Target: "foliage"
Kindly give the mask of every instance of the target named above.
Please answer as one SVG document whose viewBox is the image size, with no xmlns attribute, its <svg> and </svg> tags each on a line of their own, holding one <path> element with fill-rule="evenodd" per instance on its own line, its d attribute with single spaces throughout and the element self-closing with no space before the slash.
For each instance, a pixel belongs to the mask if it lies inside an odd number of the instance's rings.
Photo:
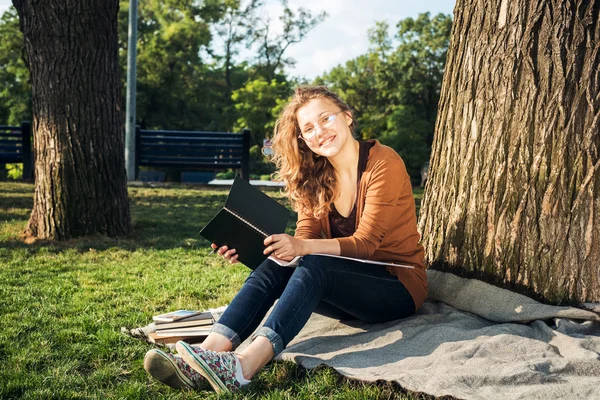
<svg viewBox="0 0 600 400">
<path fill-rule="evenodd" d="M 225 171 L 219 172 L 216 174 L 216 178 L 218 179 L 225 180 L 234 179 L 236 175 L 236 172 L 232 170 L 229 170 Z"/>
<path fill-rule="evenodd" d="M 286 0 L 280 0 L 284 9 L 280 17 L 283 29 L 278 35 L 270 31 L 271 21 L 264 17 L 264 0 L 150 0 L 139 3 L 137 78 L 137 122 L 150 129 L 183 129 L 217 131 L 239 131 L 244 128 L 251 128 L 251 146 L 258 146 L 252 153 L 252 173 L 269 174 L 273 168 L 259 152 L 263 139 L 272 136 L 275 121 L 293 87 L 302 82 L 286 74 L 285 69 L 295 62 L 285 55 L 289 47 L 303 40 L 307 33 L 327 17 L 325 12 L 314 13 L 304 8 L 291 9 Z M 370 47 L 368 51 L 316 79 L 314 83 L 327 85 L 340 94 L 355 110 L 358 124 L 357 135 L 362 139 L 375 138 L 397 150 L 404 160 L 414 183 L 418 183 L 420 167 L 429 159 L 451 25 L 451 17 L 442 14 L 432 17 L 427 13 L 397 22 L 393 36 L 389 24 L 379 21 L 369 32 Z M 0 122 L 15 124 L 30 118 L 31 98 L 28 74 L 16 12 L 11 8 L 0 19 L 0 33 L 4 39 L 0 43 Z M 127 47 L 128 2 L 122 1 L 119 16 L 120 61 L 124 89 Z M 254 57 L 239 60 L 243 48 L 249 49 Z"/>
<path fill-rule="evenodd" d="M 275 122 L 273 114 L 273 110 L 277 105 L 279 99 L 286 98 L 290 90 L 289 83 L 285 81 L 279 82 L 275 79 L 268 81 L 261 77 L 255 80 L 247 82 L 245 86 L 233 92 L 232 96 L 238 116 L 234 129 L 238 131 L 246 127 L 251 129 L 251 144 L 262 146 L 264 138 L 272 137 Z"/>
<path fill-rule="evenodd" d="M 224 96 L 227 100 L 235 83 L 232 80 L 232 70 L 235 66 L 235 57 L 239 54 L 240 48 L 244 44 L 248 47 L 252 46 L 255 28 L 259 20 L 257 13 L 264 5 L 263 0 L 249 0 L 245 2 L 238 0 L 216 2 L 204 8 L 213 8 L 219 11 L 223 16 L 219 24 L 214 25 L 214 29 L 218 35 L 223 41 L 223 54 L 220 54 L 212 47 L 209 53 L 213 58 L 221 63 L 228 91 Z"/>
<path fill-rule="evenodd" d="M 236 131 L 247 127 L 251 129 L 250 169 L 253 173 L 266 175 L 274 172 L 274 164 L 270 163 L 262 153 L 263 139 L 272 138 L 275 122 L 278 115 L 290 94 L 292 86 L 290 82 L 284 81 L 278 82 L 275 78 L 268 82 L 262 77 L 249 82 L 242 88 L 233 92 L 232 97 L 235 103 L 235 108 L 239 116 L 235 126 Z"/>
<path fill-rule="evenodd" d="M 244 127 L 239 122 L 242 117 L 231 94 L 246 87 L 256 80 L 270 81 L 275 78 L 281 85 L 287 80 L 282 68 L 294 61 L 284 57 L 290 45 L 299 41 L 326 16 L 322 13 L 315 17 L 305 9 L 293 10 L 283 1 L 285 7 L 281 18 L 284 25 L 284 34 L 271 36 L 259 16 L 264 8 L 264 2 L 260 0 L 214 0 L 199 2 L 192 0 L 151 0 L 140 3 L 138 22 L 137 119 L 140 124 L 151 129 L 187 129 L 217 131 L 237 131 Z M 121 2 L 121 11 L 119 15 L 120 54 L 123 78 L 125 76 L 127 45 L 128 2 Z M 254 50 L 257 59 L 237 61 L 237 57 L 242 47 Z M 271 109 L 260 109 L 261 114 L 269 113 Z"/>
<path fill-rule="evenodd" d="M 452 21 L 450 16 L 440 14 L 431 18 L 428 12 L 420 15 L 415 19 L 409 18 L 399 21 L 396 26 L 397 32 L 392 39 L 389 35 L 389 25 L 384 22 L 378 22 L 369 32 L 370 48 L 367 53 L 347 62 L 344 66 L 339 66 L 317 79 L 316 83 L 327 85 L 337 92 L 355 109 L 358 125 L 357 134 L 364 139 L 375 138 L 392 147 L 402 156 L 414 184 L 419 182 L 419 170 L 423 163 L 429 159 L 442 80 Z"/>
<path fill-rule="evenodd" d="M 7 176 L 9 178 L 15 180 L 21 179 L 23 176 L 23 164 L 21 163 L 14 163 L 12 164 L 6 164 Z"/>
<path fill-rule="evenodd" d="M 51 242 L 23 243 L 19 237 L 26 224 L 33 201 L 33 185 L 0 182 L 0 271 L 0 355 L 0 399 L 219 399 L 213 392 L 190 392 L 173 390 L 149 377 L 143 369 L 143 356 L 153 346 L 122 334 L 119 328 L 143 326 L 151 322 L 151 315 L 180 308 L 204 309 L 229 303 L 249 272 L 240 264 L 232 266 L 217 257 L 209 256 L 209 244 L 198 237 L 198 229 L 220 209 L 227 195 L 227 189 L 200 190 L 186 187 L 160 188 L 144 187 L 130 188 L 132 220 L 136 227 L 134 236 L 118 239 L 91 237 L 61 243 Z M 328 367 L 309 371 L 289 362 L 272 362 L 256 376 L 247 390 L 228 398 L 312 399 L 316 398 L 393 399 L 418 398 L 405 395 L 392 385 L 365 383 L 344 379 Z M 268 194 L 280 199 L 279 190 L 271 190 Z"/>
<path fill-rule="evenodd" d="M 10 125 L 15 126 L 20 125 L 22 121 L 31 121 L 31 89 L 23 36 L 20 30 L 18 16 L 15 8 L 11 6 L 0 18 L 0 61 L 0 125 Z"/>
<path fill-rule="evenodd" d="M 323 11 L 313 16 L 310 10 L 300 7 L 297 11 L 290 8 L 287 0 L 280 0 L 283 7 L 283 13 L 279 18 L 283 26 L 282 33 L 274 36 L 271 33 L 269 29 L 272 25 L 269 19 L 259 19 L 260 23 L 260 27 L 254 31 L 254 38 L 258 46 L 257 72 L 268 80 L 274 79 L 278 72 L 282 73 L 285 66 L 294 64 L 294 60 L 285 57 L 285 52 L 291 45 L 301 42 L 308 32 L 320 23 L 327 17 L 327 13 Z"/>
<path fill-rule="evenodd" d="M 137 118 L 140 124 L 148 128 L 225 130 L 225 126 L 219 124 L 218 111 L 213 109 L 214 104 L 210 97 L 217 98 L 220 87 L 212 84 L 213 90 L 207 90 L 208 80 L 213 76 L 199 57 L 200 49 L 209 45 L 211 37 L 208 21 L 218 17 L 212 13 L 206 14 L 191 1 L 173 0 L 150 0 L 139 3 L 137 55 Z M 129 2 L 121 2 L 121 11 L 119 15 L 120 61 L 124 86 L 126 74 L 128 7 Z"/>
</svg>

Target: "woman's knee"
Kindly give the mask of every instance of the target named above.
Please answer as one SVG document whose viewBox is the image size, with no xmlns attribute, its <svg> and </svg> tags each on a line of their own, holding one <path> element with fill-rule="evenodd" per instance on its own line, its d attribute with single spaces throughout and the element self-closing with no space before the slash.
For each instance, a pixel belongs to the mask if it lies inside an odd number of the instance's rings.
<svg viewBox="0 0 600 400">
<path fill-rule="evenodd" d="M 246 283 L 251 282 L 255 282 L 267 287 L 276 287 L 288 281 L 293 271 L 287 271 L 283 268 L 270 260 L 266 260 L 249 275 L 246 280 Z"/>
<path fill-rule="evenodd" d="M 308 256 L 303 256 L 294 273 L 294 276 L 298 276 L 301 275 L 306 276 L 302 279 L 306 279 L 309 277 L 315 279 L 317 279 L 322 282 L 328 281 L 331 276 L 329 265 L 327 261 L 327 257 L 315 255 L 306 255 Z"/>
<path fill-rule="evenodd" d="M 321 271 L 327 269 L 328 263 L 332 258 L 324 256 L 316 255 L 307 255 L 303 256 L 299 264 L 300 267 L 311 269 L 318 269 Z"/>
</svg>

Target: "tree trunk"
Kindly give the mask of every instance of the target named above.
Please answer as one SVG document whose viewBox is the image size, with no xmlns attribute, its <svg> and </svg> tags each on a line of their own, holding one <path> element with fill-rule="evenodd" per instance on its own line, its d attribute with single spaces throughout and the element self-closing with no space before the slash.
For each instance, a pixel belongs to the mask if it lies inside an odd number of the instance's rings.
<svg viewBox="0 0 600 400">
<path fill-rule="evenodd" d="M 12 0 L 20 16 L 20 23 L 30 64 L 30 74 L 32 87 L 35 166 L 35 185 L 34 204 L 27 230 L 35 238 L 63 240 L 79 236 L 98 233 L 113 236 L 123 235 L 131 231 L 124 157 L 124 133 L 120 103 L 120 88 L 117 52 L 117 22 L 118 0 L 74 0 L 52 1 Z"/>
<path fill-rule="evenodd" d="M 476 276 L 501 282 L 506 285 L 527 290 L 554 302 L 575 301 L 600 301 L 600 0 L 579 1 L 551 0 L 458 0 L 440 101 L 430 168 L 419 223 L 428 264 L 435 268 L 465 270 Z"/>
</svg>

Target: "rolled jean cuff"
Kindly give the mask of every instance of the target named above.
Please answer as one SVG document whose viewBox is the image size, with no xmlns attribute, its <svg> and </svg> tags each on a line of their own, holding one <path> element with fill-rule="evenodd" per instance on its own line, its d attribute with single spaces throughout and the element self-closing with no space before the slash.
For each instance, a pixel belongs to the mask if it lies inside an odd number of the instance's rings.
<svg viewBox="0 0 600 400">
<path fill-rule="evenodd" d="M 274 358 L 283 351 L 284 347 L 282 338 L 275 331 L 268 327 L 262 326 L 252 335 L 251 339 L 254 340 L 258 336 L 263 336 L 267 338 L 271 343 L 273 347 L 274 353 Z"/>
<path fill-rule="evenodd" d="M 219 323 L 215 323 L 211 329 L 211 333 L 217 333 L 221 335 L 226 337 L 227 339 L 231 341 L 233 349 L 236 349 L 240 345 L 241 341 L 239 335 L 234 331 L 230 328 L 224 325 Z"/>
</svg>

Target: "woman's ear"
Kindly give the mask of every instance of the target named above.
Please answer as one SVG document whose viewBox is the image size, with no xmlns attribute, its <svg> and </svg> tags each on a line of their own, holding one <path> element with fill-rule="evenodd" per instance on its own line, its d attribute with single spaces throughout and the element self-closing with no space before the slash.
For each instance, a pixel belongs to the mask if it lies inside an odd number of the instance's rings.
<svg viewBox="0 0 600 400">
<path fill-rule="evenodd" d="M 349 111 L 345 111 L 342 113 L 344 113 L 346 120 L 347 126 L 349 126 L 351 125 L 353 121 L 353 117 L 351 113 Z"/>
</svg>

